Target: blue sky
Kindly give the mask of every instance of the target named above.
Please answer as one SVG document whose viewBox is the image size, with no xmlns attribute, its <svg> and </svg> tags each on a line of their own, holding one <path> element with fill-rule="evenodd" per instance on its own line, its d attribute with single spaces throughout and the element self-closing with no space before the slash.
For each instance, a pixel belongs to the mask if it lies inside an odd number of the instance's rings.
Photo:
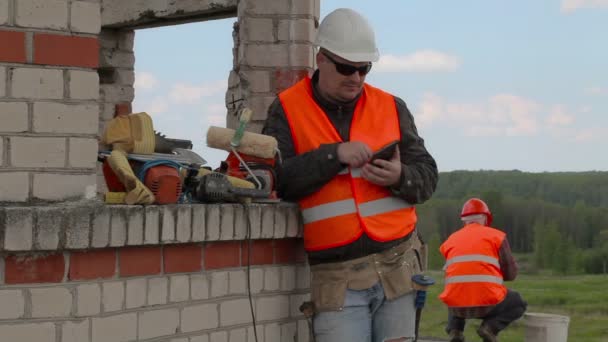
<svg viewBox="0 0 608 342">
<path fill-rule="evenodd" d="M 463 170 L 484 170 L 561 171 L 608 170 L 608 59 L 608 0 L 515 0 L 491 1 L 385 0 L 381 2 L 365 0 L 321 0 L 321 17 L 338 7 L 350 7 L 365 15 L 374 27 L 381 57 L 366 80 L 404 99 L 413 114 L 421 136 L 437 161 L 440 171 Z M 235 18 L 137 31 L 135 41 L 136 65 L 136 86 L 135 111 L 146 111 L 153 116 L 156 129 L 171 137 L 193 140 L 196 150 L 215 168 L 227 154 L 206 147 L 205 136 L 209 125 L 224 126 L 226 112 L 224 100 L 229 72 L 232 67 L 232 28 Z"/>
</svg>

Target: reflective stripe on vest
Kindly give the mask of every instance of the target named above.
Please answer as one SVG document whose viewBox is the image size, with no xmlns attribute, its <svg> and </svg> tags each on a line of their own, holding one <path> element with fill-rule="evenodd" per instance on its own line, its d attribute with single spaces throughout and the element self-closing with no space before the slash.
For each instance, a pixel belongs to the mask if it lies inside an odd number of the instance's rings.
<svg viewBox="0 0 608 342">
<path fill-rule="evenodd" d="M 356 213 L 357 211 L 355 202 L 352 198 L 347 200 L 337 201 L 320 205 L 303 210 L 302 211 L 303 222 L 306 224 L 326 219 L 343 215 Z M 410 208 L 412 205 L 401 199 L 393 197 L 389 197 L 363 203 L 359 207 L 359 213 L 361 217 L 367 217 L 401 209 Z"/>
<path fill-rule="evenodd" d="M 457 276 L 449 277 L 445 278 L 445 284 L 466 283 L 482 282 L 489 283 L 493 283 L 501 285 L 503 284 L 503 279 L 499 277 L 484 275 L 466 275 L 462 276 Z"/>
<path fill-rule="evenodd" d="M 499 260 L 493 257 L 485 255 L 477 254 L 470 254 L 468 255 L 464 255 L 453 257 L 446 261 L 445 266 L 444 264 L 443 270 L 447 270 L 447 267 L 455 263 L 464 262 L 483 262 L 491 264 L 495 266 L 500 270 Z"/>
</svg>

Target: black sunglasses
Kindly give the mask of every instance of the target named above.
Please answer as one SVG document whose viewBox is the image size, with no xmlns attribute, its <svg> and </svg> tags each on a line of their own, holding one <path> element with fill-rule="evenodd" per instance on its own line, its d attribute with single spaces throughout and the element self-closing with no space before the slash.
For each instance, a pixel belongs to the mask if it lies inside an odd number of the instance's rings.
<svg viewBox="0 0 608 342">
<path fill-rule="evenodd" d="M 364 76 L 371 70 L 372 66 L 371 62 L 365 65 L 360 67 L 356 67 L 348 64 L 340 63 L 333 59 L 332 57 L 325 53 L 322 54 L 329 59 L 336 67 L 336 71 L 342 75 L 346 76 L 350 76 L 356 72 L 358 72 L 360 76 Z"/>
</svg>

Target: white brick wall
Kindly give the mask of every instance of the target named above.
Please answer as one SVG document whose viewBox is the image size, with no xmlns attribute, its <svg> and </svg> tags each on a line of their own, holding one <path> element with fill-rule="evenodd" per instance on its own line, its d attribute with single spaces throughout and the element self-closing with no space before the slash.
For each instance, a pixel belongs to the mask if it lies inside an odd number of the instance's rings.
<svg viewBox="0 0 608 342">
<path fill-rule="evenodd" d="M 247 11 L 253 14 L 289 14 L 289 0 L 256 0 L 254 1 L 247 1 L 248 6 Z"/>
<path fill-rule="evenodd" d="M 22 172 L 0 172 L 0 201 L 7 201 L 22 202 L 28 200 L 29 188 L 29 178 L 28 173 Z"/>
<path fill-rule="evenodd" d="M 125 314 L 100 318 L 92 318 L 92 342 L 107 342 L 130 341 L 136 339 L 137 325 L 137 313 L 129 313 Z"/>
<path fill-rule="evenodd" d="M 28 250 L 32 247 L 33 225 L 33 217 L 32 213 L 20 208 L 10 208 L 5 210 L 6 220 L 4 243 L 4 249 L 10 251 Z"/>
<path fill-rule="evenodd" d="M 271 42 L 275 41 L 273 23 L 273 19 L 269 18 L 244 18 L 241 22 L 241 26 L 239 30 L 240 35 L 242 40 L 257 41 L 267 42 Z"/>
<path fill-rule="evenodd" d="M 125 286 L 123 282 L 105 282 L 102 286 L 102 304 L 104 312 L 108 312 L 122 310 L 125 296 Z"/>
<path fill-rule="evenodd" d="M 128 241 L 127 242 L 128 245 L 140 245 L 143 243 L 144 227 L 144 212 L 140 210 L 130 210 L 127 214 L 127 230 L 128 228 L 127 237 Z"/>
<path fill-rule="evenodd" d="M 33 118 L 33 132 L 67 133 L 74 134 L 96 134 L 98 129 L 97 122 L 100 107 L 96 104 L 68 104 L 44 102 L 34 103 Z"/>
<path fill-rule="evenodd" d="M 277 296 L 257 298 L 256 301 L 255 309 L 256 315 L 256 319 L 260 321 L 269 320 L 276 320 L 289 317 L 289 300 L 288 296 L 284 295 L 279 295 Z"/>
<path fill-rule="evenodd" d="M 243 328 L 239 329 L 235 329 L 230 331 L 229 334 L 229 341 L 232 342 L 246 342 L 247 340 L 247 330 Z"/>
<path fill-rule="evenodd" d="M 278 28 L 278 39 L 281 41 L 300 41 L 313 42 L 316 36 L 313 19 L 294 19 L 292 20 L 280 20 Z"/>
<path fill-rule="evenodd" d="M 90 341 L 89 337 L 89 333 L 90 325 L 89 320 L 84 320 L 80 321 L 71 321 L 65 322 L 62 326 L 62 337 L 61 342 L 86 342 Z"/>
<path fill-rule="evenodd" d="M 181 275 L 175 276 L 170 277 L 170 302 L 178 302 L 187 301 L 189 298 L 189 279 L 188 275 Z"/>
<path fill-rule="evenodd" d="M 218 311 L 218 304 L 204 304 L 184 308 L 181 313 L 181 328 L 182 332 L 190 332 L 216 328 L 219 326 Z"/>
<path fill-rule="evenodd" d="M 0 97 L 4 97 L 6 93 L 6 68 L 0 66 Z M 0 25 L 2 25 L 4 21 L 5 23 L 8 17 L 7 12 L 3 13 L 3 7 L 9 8 L 8 7 L 8 0 L 0 0 Z"/>
<path fill-rule="evenodd" d="M 163 277 L 153 278 L 148 279 L 148 294 L 147 301 L 148 305 L 158 305 L 167 303 L 168 287 L 168 282 L 167 278 Z"/>
<path fill-rule="evenodd" d="M 126 285 L 126 309 L 141 307 L 145 305 L 146 301 L 146 278 L 139 278 L 137 279 L 127 280 Z"/>
<path fill-rule="evenodd" d="M 54 29 L 68 29 L 68 4 L 67 0 L 19 0 L 16 13 L 16 24 L 19 26 Z"/>
<path fill-rule="evenodd" d="M 264 290 L 267 291 L 275 291 L 279 290 L 280 286 L 280 268 L 276 267 L 270 267 L 265 269 L 264 280 Z"/>
<path fill-rule="evenodd" d="M 0 290 L 0 319 L 15 319 L 21 317 L 24 313 L 24 309 L 25 301 L 24 296 L 21 290 Z"/>
<path fill-rule="evenodd" d="M 210 342 L 228 342 L 228 333 L 224 331 L 217 331 L 219 332 L 214 332 L 210 334 Z"/>
<path fill-rule="evenodd" d="M 25 341 L 48 342 L 55 342 L 55 324 L 48 322 L 46 323 L 37 323 L 13 325 L 0 325 L 0 341 Z"/>
<path fill-rule="evenodd" d="M 245 47 L 245 63 L 251 65 L 263 67 L 283 67 L 288 66 L 288 49 L 287 45 L 281 44 L 276 44 L 254 45 L 250 44 Z"/>
<path fill-rule="evenodd" d="M 94 174 L 88 175 L 80 175 L 54 174 L 46 173 L 44 174 L 34 174 L 33 195 L 36 198 L 46 200 L 59 200 L 74 197 L 90 199 L 94 196 L 96 187 L 96 177 Z M 54 186 L 49 186 L 50 183 Z"/>
<path fill-rule="evenodd" d="M 36 318 L 51 317 L 65 317 L 70 315 L 72 304 L 72 296 L 70 292 L 67 288 L 59 287 L 54 288 L 44 288 L 30 289 L 32 306 L 32 317 Z"/>
<path fill-rule="evenodd" d="M 211 284 L 211 296 L 212 298 L 224 296 L 228 294 L 228 272 L 214 272 L 210 274 Z"/>
<path fill-rule="evenodd" d="M 15 68 L 12 73 L 12 97 L 17 98 L 50 99 L 59 99 L 63 98 L 63 74 L 62 70 L 33 68 Z"/>
<path fill-rule="evenodd" d="M 157 244 L 159 241 L 159 220 L 160 212 L 158 207 L 154 207 L 147 206 L 145 209 L 145 219 L 146 225 L 144 235 L 144 244 Z"/>
<path fill-rule="evenodd" d="M 172 308 L 174 309 L 159 310 L 143 312 L 139 315 L 139 320 L 138 324 L 139 330 L 139 339 L 146 339 L 174 334 L 177 330 L 179 326 L 179 312 L 177 308 Z"/>
<path fill-rule="evenodd" d="M 192 300 L 196 300 L 205 299 L 209 298 L 209 280 L 207 274 L 194 274 L 190 276 L 191 286 L 191 292 Z"/>
<path fill-rule="evenodd" d="M 76 316 L 89 316 L 98 314 L 102 310 L 100 309 L 101 303 L 101 290 L 99 284 L 87 284 L 83 285 L 77 286 L 76 290 L 77 294 Z"/>
<path fill-rule="evenodd" d="M 110 226 L 110 235 L 111 237 L 110 246 L 122 246 L 125 244 L 127 236 L 127 221 L 123 210 L 123 212 L 116 212 L 111 215 Z"/>
<path fill-rule="evenodd" d="M 0 131 L 5 132 L 24 132 L 28 130 L 28 108 L 27 103 L 21 102 L 0 102 Z M 0 67 L 0 86 L 2 83 L 2 72 Z M 1 89 L 0 90 L 0 97 L 1 95 Z"/>
<path fill-rule="evenodd" d="M 13 137 L 10 139 L 11 145 L 11 165 L 15 167 L 65 167 L 65 147 L 66 142 L 65 138 L 48 138 L 26 137 Z"/>
<path fill-rule="evenodd" d="M 101 26 L 101 9 L 99 3 L 80 1 L 73 1 L 71 5 L 71 14 L 70 27 L 72 31 L 77 32 L 96 34 L 100 32 Z"/>
<path fill-rule="evenodd" d="M 230 300 L 224 301 L 220 303 L 220 326 L 228 326 L 247 323 L 251 322 L 251 313 L 249 309 L 249 300 L 244 298 L 242 299 Z"/>
<path fill-rule="evenodd" d="M 69 70 L 69 81 L 70 99 L 91 99 L 95 100 L 99 98 L 99 77 L 97 72 L 91 71 Z M 84 3 L 88 4 L 100 6 L 98 4 Z"/>
<path fill-rule="evenodd" d="M 69 162 L 69 166 L 73 167 L 82 168 L 88 168 L 90 169 L 95 168 L 97 160 L 98 143 L 96 139 L 78 138 L 69 138 L 68 147 L 69 145 L 69 154 L 68 158 Z"/>
</svg>

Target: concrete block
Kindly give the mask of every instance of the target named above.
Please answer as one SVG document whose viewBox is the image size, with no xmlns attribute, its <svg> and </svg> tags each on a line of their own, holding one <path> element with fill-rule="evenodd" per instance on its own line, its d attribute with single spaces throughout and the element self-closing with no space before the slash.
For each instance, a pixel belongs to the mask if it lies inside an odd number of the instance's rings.
<svg viewBox="0 0 608 342">
<path fill-rule="evenodd" d="M 296 267 L 292 266 L 282 266 L 281 268 L 280 266 L 281 278 L 281 287 L 280 287 L 282 291 L 293 291 L 296 287 Z"/>
<path fill-rule="evenodd" d="M 68 143 L 68 162 L 70 167 L 79 168 L 83 168 L 92 169 L 96 167 L 97 158 L 96 160 L 98 148 L 98 143 L 97 139 L 81 138 L 69 138 Z"/>
<path fill-rule="evenodd" d="M 18 26 L 30 27 L 47 29 L 64 30 L 68 28 L 68 0 L 18 0 L 16 8 L 16 16 L 15 21 Z"/>
<path fill-rule="evenodd" d="M 300 227 L 300 214 L 298 209 L 294 207 L 287 208 L 286 226 L 287 225 L 286 237 L 291 238 L 295 237 L 299 237 Z"/>
<path fill-rule="evenodd" d="M 90 324 L 89 320 L 83 320 L 79 321 L 68 321 L 64 323 L 61 327 L 62 333 L 62 337 L 61 342 L 90 342 L 89 333 L 90 328 Z"/>
<path fill-rule="evenodd" d="M 91 246 L 95 248 L 100 248 L 107 247 L 109 243 L 110 221 L 110 211 L 108 207 L 104 206 L 95 209 L 93 214 Z"/>
<path fill-rule="evenodd" d="M 67 218 L 66 237 L 66 248 L 71 249 L 84 249 L 89 247 L 90 230 L 91 230 L 90 224 L 91 210 L 87 208 L 71 209 Z"/>
<path fill-rule="evenodd" d="M 290 322 L 286 323 L 281 324 L 281 341 L 291 341 L 291 340 L 295 341 L 297 337 L 297 323 L 295 322 Z"/>
<path fill-rule="evenodd" d="M 236 72 L 233 70 L 231 70 L 229 74 L 228 84 L 228 88 L 233 88 L 237 87 L 240 83 L 240 75 Z"/>
<path fill-rule="evenodd" d="M 105 49 L 101 51 L 99 64 L 103 67 L 113 67 L 129 69 L 133 69 L 135 62 L 135 57 L 133 52 L 123 52 L 109 49 Z M 103 87 L 101 88 L 105 90 L 107 88 Z"/>
<path fill-rule="evenodd" d="M 124 341 L 136 340 L 137 330 L 137 312 L 118 315 L 100 318 L 92 318 L 92 342 Z"/>
<path fill-rule="evenodd" d="M 139 245 L 143 244 L 144 238 L 144 208 L 139 206 L 135 206 L 128 209 L 126 215 L 127 213 L 127 228 L 128 226 L 127 243 L 129 245 Z"/>
<path fill-rule="evenodd" d="M 275 210 L 275 206 L 263 206 L 261 214 L 261 238 L 265 239 L 269 239 L 274 237 L 274 230 Z"/>
<path fill-rule="evenodd" d="M 186 333 L 190 332 L 217 328 L 219 325 L 218 308 L 218 304 L 204 304 L 200 305 L 190 306 L 183 309 L 181 313 L 181 331 Z"/>
<path fill-rule="evenodd" d="M 277 323 L 271 323 L 263 326 L 265 336 L 268 340 L 269 341 L 281 341 L 280 338 L 281 331 L 280 329 L 280 325 Z M 257 320 L 257 315 L 256 318 Z"/>
<path fill-rule="evenodd" d="M 261 44 L 257 45 L 251 44 L 245 44 L 244 51 L 244 63 L 252 67 L 284 67 L 289 66 L 288 61 L 288 46 L 284 44 Z"/>
<path fill-rule="evenodd" d="M 286 208 L 283 206 L 276 206 L 274 211 L 275 215 L 274 220 L 274 231 L 273 238 L 277 239 L 281 239 L 285 237 L 287 228 L 286 218 L 287 214 Z"/>
<path fill-rule="evenodd" d="M 44 323 L 18 324 L 16 325 L 0 325 L 0 341 L 25 341 L 48 342 L 56 342 L 55 333 L 55 323 L 51 322 L 46 322 Z"/>
<path fill-rule="evenodd" d="M 132 52 L 134 47 L 135 31 L 131 30 L 125 30 L 119 32 L 118 41 L 119 46 L 118 44 L 120 50 Z"/>
<path fill-rule="evenodd" d="M 299 309 L 301 305 L 305 302 L 310 301 L 311 296 L 310 293 L 306 293 L 302 294 L 293 294 L 289 296 L 290 304 L 290 316 L 293 317 L 303 317 L 302 313 Z"/>
<path fill-rule="evenodd" d="M 0 202 L 6 201 L 15 202 L 24 202 L 28 200 L 30 184 L 29 180 L 29 176 L 27 172 L 2 172 L 0 175 Z"/>
<path fill-rule="evenodd" d="M 253 1 L 247 1 L 246 4 L 247 4 L 246 11 L 251 14 L 259 14 L 257 15 L 265 14 L 290 14 L 289 4 L 290 0 L 257 0 Z"/>
<path fill-rule="evenodd" d="M 190 276 L 190 283 L 192 301 L 193 300 L 209 299 L 209 284 L 210 282 L 207 274 L 194 274 Z"/>
<path fill-rule="evenodd" d="M 181 275 L 177 276 L 170 276 L 170 302 L 181 302 L 189 300 L 190 288 L 189 288 L 190 284 L 188 275 Z"/>
<path fill-rule="evenodd" d="M 257 331 L 257 340 L 262 341 L 266 341 L 265 336 L 265 330 L 263 325 L 258 325 L 255 328 L 256 333 Z M 254 328 L 254 327 L 251 326 L 247 328 L 247 331 L 248 341 L 256 341 L 256 336 L 254 332 Z M 273 340 L 267 340 L 270 341 L 275 341 Z"/>
<path fill-rule="evenodd" d="M 138 328 L 139 334 L 139 339 L 147 339 L 175 334 L 179 326 L 179 311 L 176 307 L 171 309 L 149 311 L 145 312 L 141 312 L 139 316 Z"/>
<path fill-rule="evenodd" d="M 176 238 L 178 242 L 186 242 L 191 241 L 191 237 L 192 233 L 191 231 L 192 223 L 192 209 L 190 205 L 186 204 L 182 204 L 178 206 L 177 211 L 176 234 Z"/>
<path fill-rule="evenodd" d="M 0 319 L 16 319 L 22 317 L 25 311 L 25 299 L 22 290 L 0 290 Z"/>
<path fill-rule="evenodd" d="M 310 269 L 308 264 L 305 265 L 296 267 L 296 285 L 297 289 L 306 289 L 310 288 Z"/>
<path fill-rule="evenodd" d="M 148 305 L 159 305 L 167 303 L 168 289 L 168 282 L 167 278 L 160 277 L 158 278 L 152 278 L 148 279 L 148 294 L 147 301 Z"/>
<path fill-rule="evenodd" d="M 243 299 L 228 300 L 220 303 L 220 326 L 229 326 L 233 325 L 249 323 L 251 320 L 251 315 L 250 310 L 245 309 L 249 307 L 249 303 L 248 299 L 243 298 Z"/>
<path fill-rule="evenodd" d="M 160 233 L 159 235 L 160 224 L 159 220 L 160 216 L 160 212 L 159 207 L 155 206 L 145 206 L 145 223 L 144 244 L 158 244 Z"/>
<path fill-rule="evenodd" d="M 289 297 L 285 295 L 277 295 L 277 296 L 257 298 L 255 310 L 256 314 L 256 319 L 260 321 L 269 320 L 276 320 L 285 318 L 289 317 Z"/>
<path fill-rule="evenodd" d="M 3 132 L 26 132 L 28 129 L 28 105 L 24 102 L 0 102 L 0 126 Z M 3 97 L 2 89 L 3 91 L 4 76 L 2 72 L 3 68 L 0 68 L 0 97 Z"/>
<path fill-rule="evenodd" d="M 247 331 L 244 327 L 239 329 L 234 329 L 229 331 L 229 341 L 232 342 L 246 342 L 247 340 Z"/>
<path fill-rule="evenodd" d="M 247 238 L 248 229 L 247 218 L 245 214 L 245 209 L 240 205 L 236 205 L 234 208 L 234 214 L 233 218 L 234 222 L 234 240 L 243 240 Z"/>
<path fill-rule="evenodd" d="M 316 37 L 316 30 L 314 24 L 314 19 L 310 18 L 308 19 L 293 19 L 279 20 L 278 29 L 278 37 L 279 41 L 291 41 L 306 42 L 313 43 Z M 309 3 L 309 1 L 300 1 L 303 2 Z M 297 3 L 299 1 L 294 1 Z"/>
<path fill-rule="evenodd" d="M 76 316 L 90 316 L 99 314 L 101 311 L 101 290 L 99 284 L 84 284 L 76 287 L 77 299 Z"/>
<path fill-rule="evenodd" d="M 212 272 L 210 276 L 211 288 L 211 297 L 214 298 L 224 296 L 228 294 L 228 272 Z"/>
<path fill-rule="evenodd" d="M 220 211 L 221 215 L 220 224 L 220 240 L 234 240 L 234 205 L 230 204 L 223 204 Z"/>
<path fill-rule="evenodd" d="M 273 19 L 269 18 L 259 18 L 245 17 L 240 21 L 239 34 L 241 41 L 250 41 L 271 42 L 275 42 L 275 36 L 274 32 Z"/>
<path fill-rule="evenodd" d="M 210 335 L 210 342 L 228 342 L 228 333 L 225 331 L 218 331 L 216 332 L 212 332 Z"/>
<path fill-rule="evenodd" d="M 161 210 L 162 216 L 161 220 L 162 224 L 161 229 L 161 242 L 171 242 L 175 241 L 175 231 L 176 211 L 176 206 L 164 205 Z"/>
<path fill-rule="evenodd" d="M 52 69 L 28 68 L 15 68 L 12 72 L 12 81 L 11 86 L 13 98 L 44 99 L 62 99 L 64 90 L 63 81 L 63 74 L 62 70 Z"/>
<path fill-rule="evenodd" d="M 84 175 L 70 174 L 34 173 L 33 194 L 34 198 L 46 200 L 83 199 L 92 199 L 96 193 L 96 175 L 92 174 Z"/>
<path fill-rule="evenodd" d="M 71 99 L 92 100 L 97 100 L 99 97 L 99 76 L 97 72 L 93 72 L 77 70 L 69 70 L 69 85 L 70 97 Z"/>
<path fill-rule="evenodd" d="M 312 44 L 293 44 L 289 46 L 289 65 L 292 67 L 312 67 L 314 62 L 314 52 Z"/>
<path fill-rule="evenodd" d="M 144 278 L 140 278 L 138 279 L 131 279 L 126 281 L 126 308 L 128 309 L 141 307 L 145 306 L 146 302 L 147 292 L 147 286 L 146 288 L 147 280 Z"/>
<path fill-rule="evenodd" d="M 250 70 L 241 72 L 243 78 L 245 78 L 249 85 L 249 90 L 254 93 L 267 93 L 271 91 L 270 78 L 270 73 L 267 71 Z"/>
<path fill-rule="evenodd" d="M 264 288 L 264 269 L 262 268 L 252 268 L 250 271 L 250 275 L 251 293 L 254 294 L 262 292 Z"/>
<path fill-rule="evenodd" d="M 217 204 L 209 204 L 206 208 L 207 213 L 206 222 L 205 227 L 206 225 L 207 234 L 206 241 L 215 241 L 219 240 L 220 236 L 220 206 Z"/>
<path fill-rule="evenodd" d="M 229 271 L 229 294 L 233 295 L 240 294 L 246 294 L 247 290 L 246 285 L 247 287 L 247 280 L 246 275 L 247 277 L 246 271 L 243 270 L 239 271 Z"/>
<path fill-rule="evenodd" d="M 32 310 L 32 318 L 61 317 L 65 317 L 70 315 L 72 304 L 72 295 L 68 289 L 63 287 L 56 287 L 52 288 L 44 288 L 30 289 Z"/>
<path fill-rule="evenodd" d="M 205 215 L 206 208 L 205 205 L 197 204 L 192 204 L 192 242 L 198 242 L 205 241 L 206 228 Z"/>
<path fill-rule="evenodd" d="M 98 126 L 99 106 L 93 103 L 87 104 L 68 104 L 45 102 L 34 103 L 33 118 L 33 128 L 34 132 L 49 133 L 89 134 L 97 134 Z"/>
<path fill-rule="evenodd" d="M 4 25 L 8 23 L 9 17 L 9 0 L 0 0 L 0 25 Z M 0 85 L 0 98 L 4 93 L 1 91 L 2 89 Z M 0 76 L 2 72 L 2 70 L 1 69 L 0 72 Z"/>
<path fill-rule="evenodd" d="M 268 267 L 265 269 L 264 276 L 264 291 L 276 291 L 280 289 L 280 287 L 281 271 L 279 267 Z"/>
<path fill-rule="evenodd" d="M 119 206 L 110 206 L 112 212 L 110 222 L 110 247 L 120 247 L 125 245 L 127 236 L 127 222 L 126 211 L 122 208 L 117 207 Z"/>
<path fill-rule="evenodd" d="M 97 34 L 101 31 L 101 9 L 99 3 L 80 1 L 73 1 L 71 5 L 71 10 L 70 27 L 73 32 L 77 32 Z"/>
<path fill-rule="evenodd" d="M 66 158 L 66 138 L 60 138 L 24 137 L 11 137 L 10 140 L 11 145 L 10 154 L 11 165 L 15 167 L 36 167 L 57 168 L 65 166 Z"/>
<path fill-rule="evenodd" d="M 133 87 L 118 85 L 107 85 L 103 84 L 100 86 L 101 90 L 101 95 L 100 100 L 106 102 L 117 103 L 128 102 L 132 102 L 134 99 L 134 89 Z"/>
<path fill-rule="evenodd" d="M 102 285 L 102 303 L 103 311 L 106 312 L 118 311 L 123 309 L 125 298 L 125 284 L 122 282 L 103 282 Z"/>
<path fill-rule="evenodd" d="M 115 83 L 122 85 L 127 86 L 133 87 L 135 80 L 135 74 L 134 70 L 130 69 L 118 68 L 115 71 L 115 77 L 116 75 Z"/>
<path fill-rule="evenodd" d="M 252 120 L 265 120 L 267 117 L 267 111 L 270 106 L 274 101 L 277 97 L 269 96 L 258 96 L 252 95 L 248 100 L 249 105 L 252 111 L 253 111 Z"/>
<path fill-rule="evenodd" d="M 9 208 L 4 209 L 5 213 L 4 218 L 5 222 L 4 223 L 4 250 L 9 251 L 27 251 L 32 248 L 33 238 L 33 211 L 28 208 Z"/>
</svg>

